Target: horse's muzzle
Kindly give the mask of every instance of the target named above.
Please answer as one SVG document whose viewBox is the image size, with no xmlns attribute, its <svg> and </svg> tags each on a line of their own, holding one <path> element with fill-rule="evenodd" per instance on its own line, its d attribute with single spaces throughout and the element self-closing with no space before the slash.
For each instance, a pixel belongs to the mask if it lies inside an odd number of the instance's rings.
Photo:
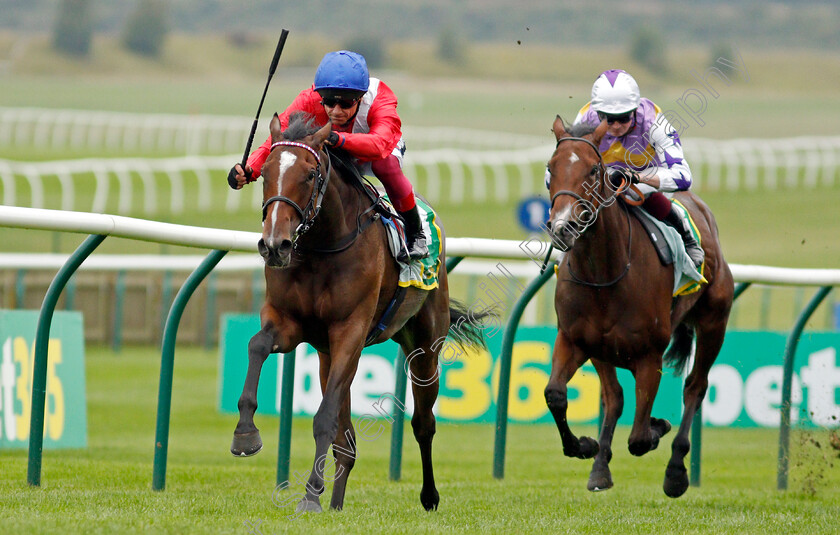
<svg viewBox="0 0 840 535">
<path fill-rule="evenodd" d="M 287 267 L 290 263 L 293 246 L 291 239 L 283 239 L 278 244 L 269 246 L 262 237 L 257 244 L 259 253 L 264 259 L 267 266 L 280 269 Z"/>
<path fill-rule="evenodd" d="M 574 220 L 566 221 L 557 221 L 549 222 L 550 237 L 555 248 L 562 251 L 568 251 L 574 246 L 576 239 L 580 234 L 577 223 Z"/>
</svg>

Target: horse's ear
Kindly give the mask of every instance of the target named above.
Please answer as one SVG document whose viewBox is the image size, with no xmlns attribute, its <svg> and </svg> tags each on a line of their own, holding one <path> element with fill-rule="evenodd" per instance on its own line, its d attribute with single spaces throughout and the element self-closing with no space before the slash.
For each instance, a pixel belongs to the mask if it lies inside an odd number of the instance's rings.
<svg viewBox="0 0 840 535">
<path fill-rule="evenodd" d="M 603 120 L 594 131 L 592 141 L 597 147 L 606 133 L 608 128 L 607 120 Z"/>
<path fill-rule="evenodd" d="M 565 127 L 563 119 L 558 115 L 557 115 L 552 127 L 555 137 L 558 141 L 562 137 L 566 135 Z"/>
<path fill-rule="evenodd" d="M 272 118 L 270 125 L 270 132 L 272 143 L 274 143 L 283 139 L 282 134 L 282 130 L 281 123 L 278 115 L 275 113 Z"/>
<path fill-rule="evenodd" d="M 332 130 L 332 125 L 329 121 L 327 124 L 312 135 L 312 141 L 311 145 L 318 150 L 322 148 L 324 143 L 328 137 Z"/>
</svg>

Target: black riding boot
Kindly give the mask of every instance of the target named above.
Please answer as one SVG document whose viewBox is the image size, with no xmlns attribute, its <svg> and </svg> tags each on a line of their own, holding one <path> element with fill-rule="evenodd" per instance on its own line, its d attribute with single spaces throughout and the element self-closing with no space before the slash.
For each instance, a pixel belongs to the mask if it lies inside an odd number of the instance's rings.
<svg viewBox="0 0 840 535">
<path fill-rule="evenodd" d="M 413 260 L 421 259 L 429 256 L 428 248 L 425 236 L 423 232 L 421 221 L 417 206 L 416 205 L 411 209 L 404 212 L 399 212 L 399 215 L 404 219 L 408 254 L 409 258 L 405 258 L 405 253 L 401 251 L 401 261 L 406 262 L 408 259 Z"/>
<path fill-rule="evenodd" d="M 697 269 L 699 270 L 702 265 L 705 254 L 703 250 L 694 238 L 688 219 L 684 216 L 682 210 L 677 209 L 672 203 L 671 210 L 665 218 L 664 222 L 677 230 L 681 236 L 685 244 L 686 252 Z"/>
</svg>

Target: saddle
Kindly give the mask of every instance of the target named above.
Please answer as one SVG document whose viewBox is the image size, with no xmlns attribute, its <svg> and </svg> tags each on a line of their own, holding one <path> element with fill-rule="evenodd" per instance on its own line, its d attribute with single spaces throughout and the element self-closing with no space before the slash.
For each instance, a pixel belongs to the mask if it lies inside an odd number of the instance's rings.
<svg viewBox="0 0 840 535">
<path fill-rule="evenodd" d="M 674 280 L 673 297 L 685 295 L 699 290 L 702 283 L 708 282 L 702 274 L 696 270 L 685 250 L 683 239 L 676 230 L 657 220 L 640 207 L 627 205 L 625 202 L 625 206 L 641 224 L 657 253 L 658 258 L 663 266 L 674 265 Z M 673 203 L 681 209 L 686 210 L 676 199 Z M 664 228 L 668 230 L 672 235 L 670 239 L 666 237 Z M 689 218 L 692 216 L 686 211 Z"/>
<path fill-rule="evenodd" d="M 642 213 L 644 209 L 640 206 L 633 206 L 624 204 L 629 209 L 631 214 L 640 222 L 656 251 L 661 264 L 665 266 L 672 264 L 674 260 L 673 254 L 666 240 L 662 229 L 653 222 L 651 218 Z"/>
</svg>

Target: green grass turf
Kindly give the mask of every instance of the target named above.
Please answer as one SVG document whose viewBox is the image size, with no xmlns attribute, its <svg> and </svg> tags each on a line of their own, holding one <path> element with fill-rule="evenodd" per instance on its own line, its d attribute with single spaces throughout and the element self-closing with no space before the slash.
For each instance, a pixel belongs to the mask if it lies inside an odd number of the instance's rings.
<svg viewBox="0 0 840 535">
<path fill-rule="evenodd" d="M 216 412 L 216 353 L 189 347 L 177 347 L 166 491 L 151 490 L 159 350 L 153 347 L 126 347 L 119 355 L 99 346 L 87 349 L 89 447 L 85 450 L 45 451 L 41 488 L 27 487 L 25 451 L 0 451 L 0 523 L 3 533 L 251 533 L 258 524 L 261 533 L 531 533 L 835 533 L 840 494 L 837 451 L 827 447 L 826 432 L 793 432 L 789 491 L 776 491 L 776 454 L 778 434 L 775 430 L 705 429 L 703 436 L 702 484 L 675 501 L 662 494 L 661 485 L 673 432 L 650 454 L 636 459 L 626 451 L 627 428 L 620 428 L 614 442 L 613 474 L 616 487 L 604 493 L 589 493 L 585 487 L 591 462 L 564 458 L 554 426 L 511 425 L 504 481 L 492 478 L 493 426 L 439 424 L 434 446 L 435 470 L 441 501 L 439 511 L 427 514 L 419 504 L 420 472 L 418 451 L 407 424 L 401 482 L 388 481 L 389 434 L 370 442 L 358 441 L 358 461 L 349 481 L 344 511 L 291 519 L 292 506 L 275 507 L 271 498 L 276 479 L 277 417 L 257 416 L 266 446 L 260 455 L 247 459 L 233 458 L 227 451 L 237 416 Z M 294 420 L 291 473 L 308 471 L 314 450 L 309 418 Z M 288 494 L 299 493 L 303 483 L 293 481 Z M 592 427 L 575 430 L 591 436 Z"/>
</svg>

